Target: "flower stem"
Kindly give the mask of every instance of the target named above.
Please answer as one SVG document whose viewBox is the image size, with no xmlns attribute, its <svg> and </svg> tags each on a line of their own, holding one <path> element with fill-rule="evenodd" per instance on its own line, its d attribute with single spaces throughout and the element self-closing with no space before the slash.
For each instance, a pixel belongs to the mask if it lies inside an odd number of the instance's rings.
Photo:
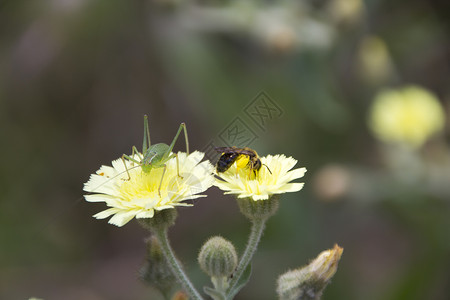
<svg viewBox="0 0 450 300">
<path fill-rule="evenodd" d="M 211 279 L 213 283 L 215 290 L 224 295 L 225 295 L 226 292 L 229 286 L 227 279 L 227 277 L 222 277 L 218 278 L 216 277 L 212 277 Z M 223 299 L 225 299 L 224 297 Z"/>
<path fill-rule="evenodd" d="M 252 220 L 252 224 L 251 231 L 246 248 L 242 256 L 230 283 L 230 287 L 228 290 L 227 299 L 231 299 L 231 297 L 234 297 L 235 288 L 238 283 L 240 278 L 250 262 L 254 254 L 255 253 L 263 232 L 267 218 L 256 218 Z"/>
<path fill-rule="evenodd" d="M 172 249 L 169 242 L 166 228 L 159 228 L 156 230 L 154 230 L 154 233 L 158 239 L 161 245 L 162 251 L 168 262 L 171 269 L 175 276 L 188 294 L 192 300 L 204 300 L 201 296 L 190 281 L 176 258 Z"/>
</svg>

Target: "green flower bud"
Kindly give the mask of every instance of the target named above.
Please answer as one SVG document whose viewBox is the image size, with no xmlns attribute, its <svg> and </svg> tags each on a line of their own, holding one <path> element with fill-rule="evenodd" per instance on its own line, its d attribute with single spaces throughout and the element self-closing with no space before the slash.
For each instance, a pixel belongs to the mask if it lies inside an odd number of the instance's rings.
<svg viewBox="0 0 450 300">
<path fill-rule="evenodd" d="M 171 226 L 175 224 L 176 216 L 177 218 L 177 213 L 176 209 L 172 208 L 170 209 L 165 209 L 160 211 L 156 211 L 153 217 L 151 218 L 145 218 L 137 219 L 142 227 L 152 232 L 161 229 L 166 229 Z"/>
<path fill-rule="evenodd" d="M 146 283 L 155 287 L 161 291 L 161 292 L 165 293 L 171 290 L 172 286 L 176 283 L 176 279 L 173 274 L 164 256 L 159 242 L 156 237 L 153 236 L 146 240 L 147 251 L 144 264 L 139 272 L 140 278 Z"/>
<path fill-rule="evenodd" d="M 308 265 L 302 268 L 287 272 L 278 278 L 277 287 L 277 291 L 280 300 L 319 300 L 326 286 L 337 270 L 337 266 L 342 254 L 343 249 L 336 244 L 334 248 L 323 252 Z"/>
<path fill-rule="evenodd" d="M 242 214 L 243 214 L 252 221 L 256 220 L 266 220 L 270 217 L 274 215 L 278 209 L 279 205 L 279 195 L 272 195 L 266 200 L 256 200 L 256 201 L 251 198 L 237 198 L 238 205 Z"/>
<path fill-rule="evenodd" d="M 229 277 L 234 271 L 237 265 L 237 254 L 235 249 L 232 243 L 223 238 L 219 236 L 216 236 L 209 239 L 202 247 L 199 254 L 198 259 L 201 269 L 211 277 L 214 278 L 218 278 Z"/>
</svg>

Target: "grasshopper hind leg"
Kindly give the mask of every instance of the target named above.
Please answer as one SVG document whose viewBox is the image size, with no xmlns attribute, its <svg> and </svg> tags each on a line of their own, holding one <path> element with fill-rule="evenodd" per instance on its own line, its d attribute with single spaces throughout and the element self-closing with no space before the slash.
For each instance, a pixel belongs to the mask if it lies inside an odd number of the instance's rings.
<svg viewBox="0 0 450 300">
<path fill-rule="evenodd" d="M 164 163 L 163 168 L 163 172 L 161 177 L 160 182 L 158 189 L 158 194 L 161 199 L 161 188 L 162 184 L 167 168 L 167 167 Z"/>
<path fill-rule="evenodd" d="M 162 174 L 158 189 L 158 194 L 161 198 L 161 188 L 165 174 L 166 174 L 167 166 L 165 163 L 163 166 L 163 174 Z M 185 178 L 180 174 L 179 163 L 179 159 L 177 154 L 174 154 L 176 160 L 177 168 L 177 176 L 181 179 Z"/>
<path fill-rule="evenodd" d="M 163 171 L 160 181 L 158 188 L 158 194 L 161 199 L 161 189 L 164 178 L 165 174 L 166 176 L 167 167 L 164 163 L 163 167 Z M 181 178 L 182 179 L 184 178 L 180 175 L 178 169 L 177 171 L 177 176 Z"/>
<path fill-rule="evenodd" d="M 189 144 L 187 131 L 185 123 L 181 123 L 175 136 L 172 142 L 169 146 L 169 150 L 168 151 L 169 153 L 173 150 L 175 143 L 177 140 L 182 130 L 184 132 L 186 147 L 186 152 L 188 156 L 189 154 Z"/>
<path fill-rule="evenodd" d="M 177 176 L 182 179 L 183 179 L 183 176 L 180 175 L 179 165 L 179 161 L 178 154 L 175 154 L 177 167 Z"/>
</svg>

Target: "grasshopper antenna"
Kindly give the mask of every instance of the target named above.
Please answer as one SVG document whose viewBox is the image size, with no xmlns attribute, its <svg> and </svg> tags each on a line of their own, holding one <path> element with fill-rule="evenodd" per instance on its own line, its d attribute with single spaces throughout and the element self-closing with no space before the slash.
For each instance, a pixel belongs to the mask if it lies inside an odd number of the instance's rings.
<svg viewBox="0 0 450 300">
<path fill-rule="evenodd" d="M 81 196 L 70 204 L 56 213 L 47 220 L 39 230 L 39 232 L 42 232 L 46 230 L 52 225 L 59 221 L 71 210 L 83 200 L 84 196 Z M 96 193 L 100 189 L 99 188 L 127 172 L 128 171 L 123 171 L 111 177 L 107 178 L 108 179 L 104 182 L 95 187 L 93 191 L 91 192 L 87 192 L 87 195 L 91 195 Z M 139 167 L 142 165 L 137 165 L 129 168 L 129 170 L 131 170 Z M 95 172 L 96 175 L 102 176 L 104 175 L 96 174 Z"/>
</svg>

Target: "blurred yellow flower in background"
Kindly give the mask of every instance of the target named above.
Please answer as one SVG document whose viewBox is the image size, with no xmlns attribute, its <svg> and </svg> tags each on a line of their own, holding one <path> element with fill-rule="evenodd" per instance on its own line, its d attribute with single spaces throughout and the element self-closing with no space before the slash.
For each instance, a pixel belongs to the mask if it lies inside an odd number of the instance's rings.
<svg viewBox="0 0 450 300">
<path fill-rule="evenodd" d="M 336 22 L 353 24 L 358 22 L 364 17 L 365 11 L 365 6 L 362 0 L 333 0 L 328 2 L 327 9 L 328 13 L 332 20 Z"/>
<path fill-rule="evenodd" d="M 381 86 L 393 79 L 397 77 L 395 68 L 388 45 L 381 37 L 370 35 L 363 38 L 359 43 L 357 57 L 357 68 L 358 76 L 365 80 L 368 84 Z"/>
<path fill-rule="evenodd" d="M 414 147 L 419 147 L 423 145 L 426 140 L 436 133 L 443 129 L 445 121 L 444 111 L 438 99 L 430 91 L 418 86 L 412 85 L 399 89 L 390 89 L 382 91 L 376 95 L 370 111 L 369 120 L 369 126 L 377 138 L 385 142 L 399 142 Z"/>
</svg>

